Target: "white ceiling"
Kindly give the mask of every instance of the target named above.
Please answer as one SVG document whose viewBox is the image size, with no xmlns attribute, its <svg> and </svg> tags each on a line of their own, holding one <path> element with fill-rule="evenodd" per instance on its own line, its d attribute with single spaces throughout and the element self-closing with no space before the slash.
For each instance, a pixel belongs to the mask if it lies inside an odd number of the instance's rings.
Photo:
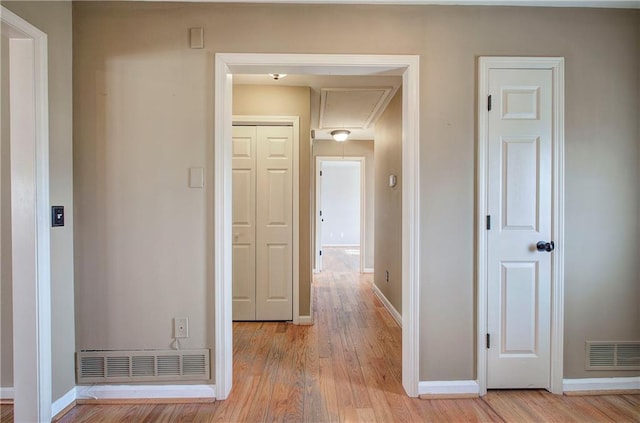
<svg viewBox="0 0 640 423">
<path fill-rule="evenodd" d="M 640 8 L 640 0 L 250 0 L 249 3 L 278 3 L 301 4 L 382 4 L 405 5 L 451 5 L 474 6 L 519 6 L 542 7 L 583 7 L 606 8 L 629 8 L 636 9 Z M 83 1 L 141 1 L 174 2 L 222 3 L 247 3 L 247 0 L 80 0 Z M 22 0 L 25 1 L 38 1 L 36 0 Z M 60 1 L 58 0 L 44 0 L 47 1 Z"/>
<path fill-rule="evenodd" d="M 332 129 L 346 128 L 352 131 L 348 139 L 363 140 L 372 140 L 374 135 L 375 122 L 402 83 L 402 78 L 398 76 L 359 76 L 315 75 L 289 75 L 276 81 L 268 75 L 242 74 L 233 74 L 233 83 L 239 85 L 301 86 L 311 88 L 311 128 L 314 132 L 316 140 L 332 140 L 330 133 Z M 334 97 L 330 95 L 322 100 L 323 90 L 325 94 L 330 93 L 339 94 Z"/>
<path fill-rule="evenodd" d="M 386 107 L 394 91 L 394 87 L 375 87 L 371 88 L 322 88 L 321 93 L 321 99 L 319 123 L 319 129 L 367 129 L 374 125 L 380 115 Z"/>
</svg>

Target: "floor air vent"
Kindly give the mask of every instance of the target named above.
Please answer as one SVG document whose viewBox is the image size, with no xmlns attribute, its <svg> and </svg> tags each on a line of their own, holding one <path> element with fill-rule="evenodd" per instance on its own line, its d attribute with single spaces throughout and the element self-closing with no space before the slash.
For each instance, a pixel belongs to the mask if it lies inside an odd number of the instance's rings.
<svg viewBox="0 0 640 423">
<path fill-rule="evenodd" d="M 586 370 L 640 370 L 640 342 L 605 342 L 587 341 L 587 355 Z"/>
<path fill-rule="evenodd" d="M 135 382 L 181 381 L 206 380 L 210 378 L 209 349 L 201 350 L 159 350 L 107 351 L 82 351 L 77 353 L 77 369 L 78 383 L 112 383 Z"/>
</svg>

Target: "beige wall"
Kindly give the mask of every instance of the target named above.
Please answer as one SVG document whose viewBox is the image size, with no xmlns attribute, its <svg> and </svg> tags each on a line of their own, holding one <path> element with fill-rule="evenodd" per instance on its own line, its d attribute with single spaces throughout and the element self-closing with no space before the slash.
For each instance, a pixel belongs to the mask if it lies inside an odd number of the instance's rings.
<svg viewBox="0 0 640 423">
<path fill-rule="evenodd" d="M 300 217 L 299 228 L 300 232 L 299 297 L 299 314 L 304 316 L 309 314 L 310 305 L 309 301 L 311 277 L 311 232 L 310 221 L 311 217 L 310 202 L 311 191 L 310 186 L 310 89 L 306 87 L 234 85 L 233 89 L 233 115 L 270 116 L 299 116 L 300 120 L 299 132 L 299 183 Z"/>
<path fill-rule="evenodd" d="M 640 245 L 639 220 L 639 121 L 640 11 L 630 10 L 485 7 L 111 3 L 78 2 L 74 4 L 74 161 L 77 220 L 76 269 L 78 320 L 78 347 L 166 346 L 169 341 L 170 317 L 184 310 L 202 318 L 194 323 L 190 347 L 206 341 L 205 332 L 213 332 L 212 273 L 213 60 L 216 52 L 420 54 L 421 134 L 421 265 L 420 380 L 475 379 L 474 207 L 475 165 L 476 60 L 479 55 L 549 55 L 566 57 L 566 225 L 565 377 L 622 376 L 639 372 L 584 372 L 584 341 L 592 339 L 640 339 L 640 285 L 637 255 Z M 207 188 L 198 192 L 186 189 L 187 167 L 197 165 L 207 168 Z M 188 27 L 204 26 L 205 49 L 188 49 Z"/>
<path fill-rule="evenodd" d="M 364 256 L 364 269 L 374 269 L 374 263 L 375 228 L 374 224 L 375 214 L 374 197 L 375 199 L 374 180 L 374 172 L 375 168 L 374 155 L 374 142 L 371 140 L 348 140 L 343 143 L 337 143 L 333 141 L 321 140 L 317 140 L 313 142 L 313 156 L 345 157 L 364 157 L 365 169 L 365 231 L 364 235 L 365 241 Z M 312 196 L 312 210 L 315 210 L 315 179 L 314 182 L 314 196 Z M 314 218 L 312 222 L 313 228 L 315 228 L 315 214 L 313 212 Z M 312 166 L 315 166 L 315 158 Z M 319 174 L 315 170 L 314 175 Z M 315 250 L 311 249 L 313 255 Z M 315 236 L 312 241 L 315 243 Z"/>
<path fill-rule="evenodd" d="M 9 39 L 2 35 L 0 50 L 1 59 L 0 66 L 0 207 L 0 337 L 2 341 L 0 347 L 0 387 L 13 387 L 13 359 L 12 270 L 11 219 L 11 195 L 10 146 L 9 121 L 10 117 L 9 96 Z"/>
<path fill-rule="evenodd" d="M 72 5 L 68 2 L 7 2 L 3 1 L 3 5 L 47 34 L 48 38 L 49 128 L 50 201 L 52 205 L 65 205 L 65 227 L 51 229 L 51 286 L 52 308 L 52 370 L 53 381 L 52 392 L 54 401 L 69 391 L 75 384 L 75 373 L 74 354 L 75 350 L 74 317 L 73 233 L 74 220 L 73 207 L 72 134 Z"/>
<path fill-rule="evenodd" d="M 402 314 L 402 187 L 403 183 L 402 174 L 402 90 L 400 89 L 394 96 L 387 108 L 376 124 L 375 131 L 375 158 L 376 162 L 375 179 L 375 207 L 376 211 L 375 226 L 376 235 L 374 283 L 400 314 Z M 396 175 L 398 184 L 394 187 L 389 186 L 389 175 Z M 386 280 L 386 271 L 389 271 L 389 281 Z"/>
<path fill-rule="evenodd" d="M 421 85 L 423 114 L 422 172 L 422 259 L 423 283 L 421 293 L 421 348 L 432 360 L 421 360 L 421 376 L 429 379 L 464 378 L 473 375 L 474 348 L 472 344 L 461 349 L 463 337 L 472 340 L 474 316 L 473 265 L 474 254 L 475 100 L 475 57 L 482 55 L 564 56 L 566 61 L 565 151 L 566 179 L 564 377 L 569 378 L 636 375 L 640 372 L 622 372 L 584 371 L 586 340 L 640 340 L 640 276 L 637 263 L 640 237 L 628 228 L 637 226 L 640 218 L 636 185 L 639 172 L 637 160 L 640 142 L 636 121 L 639 117 L 640 99 L 637 95 L 640 52 L 638 45 L 640 13 L 628 10 L 570 9 L 455 8 L 444 8 L 428 19 L 424 36 L 428 43 L 428 55 L 423 61 Z M 459 367 L 437 366 L 438 362 L 459 363 Z"/>
</svg>

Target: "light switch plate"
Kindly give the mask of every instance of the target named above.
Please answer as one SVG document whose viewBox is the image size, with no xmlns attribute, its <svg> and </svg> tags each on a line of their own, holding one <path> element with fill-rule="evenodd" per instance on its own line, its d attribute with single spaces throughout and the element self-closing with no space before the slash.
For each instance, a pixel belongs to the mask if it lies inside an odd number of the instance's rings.
<svg viewBox="0 0 640 423">
<path fill-rule="evenodd" d="M 204 44 L 203 27 L 192 27 L 194 28 L 189 28 L 190 48 L 195 49 L 200 49 L 204 48 Z"/>
<path fill-rule="evenodd" d="M 64 206 L 52 206 L 51 209 L 51 220 L 52 218 L 51 226 L 53 227 L 57 227 L 64 226 Z"/>
<path fill-rule="evenodd" d="M 204 188 L 204 168 L 200 167 L 191 167 L 189 170 L 189 188 Z"/>
</svg>

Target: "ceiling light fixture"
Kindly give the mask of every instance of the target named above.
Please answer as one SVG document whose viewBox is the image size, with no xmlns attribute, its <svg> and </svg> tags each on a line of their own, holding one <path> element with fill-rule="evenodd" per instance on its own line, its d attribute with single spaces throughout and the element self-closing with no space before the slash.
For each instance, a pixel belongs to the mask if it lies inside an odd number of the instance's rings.
<svg viewBox="0 0 640 423">
<path fill-rule="evenodd" d="M 278 80 L 286 77 L 288 75 L 286 74 L 270 73 L 269 76 L 271 76 L 274 80 Z"/>
<path fill-rule="evenodd" d="M 330 133 L 334 140 L 338 142 L 342 142 L 346 141 L 346 140 L 350 134 L 350 131 L 345 129 L 341 129 L 337 130 L 334 130 L 330 132 Z"/>
</svg>

